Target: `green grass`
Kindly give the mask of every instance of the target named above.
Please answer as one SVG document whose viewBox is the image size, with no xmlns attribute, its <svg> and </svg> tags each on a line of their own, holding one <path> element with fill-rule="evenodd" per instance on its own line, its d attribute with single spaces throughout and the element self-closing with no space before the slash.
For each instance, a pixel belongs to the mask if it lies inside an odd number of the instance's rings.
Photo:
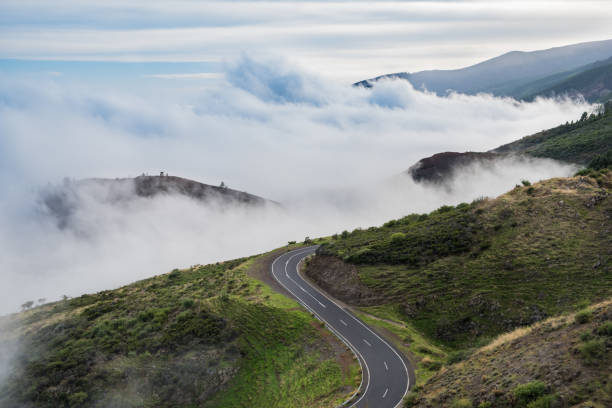
<svg viewBox="0 0 612 408">
<path fill-rule="evenodd" d="M 610 172 L 603 172 L 600 181 L 592 178 L 555 179 L 525 187 L 521 186 L 494 200 L 482 200 L 453 207 L 445 206 L 429 214 L 408 216 L 382 225 L 341 235 L 322 246 L 320 253 L 338 257 L 357 266 L 360 282 L 379 294 L 379 299 L 398 313 L 400 319 L 422 333 L 435 344 L 453 348 L 462 348 L 478 346 L 506 331 L 603 299 L 612 295 L 612 260 L 608 253 L 612 243 L 612 234 L 606 231 L 612 211 Z"/>
<path fill-rule="evenodd" d="M 21 354 L 18 369 L 0 388 L 0 406 L 26 405 L 40 407 L 99 406 L 129 407 L 153 406 L 164 407 L 282 407 L 327 406 L 339 403 L 360 383 L 359 363 L 351 359 L 344 371 L 329 340 L 331 336 L 316 320 L 292 301 L 247 275 L 248 270 L 258 258 L 250 258 L 191 268 L 144 280 L 122 288 L 47 305 L 3 320 L 4 328 L 0 342 L 18 339 L 26 353 Z"/>
<path fill-rule="evenodd" d="M 595 115 L 584 120 L 564 124 L 523 138 L 494 150 L 498 152 L 507 152 L 524 153 L 534 156 L 566 161 L 585 165 L 599 154 L 612 149 L 612 105 L 609 105 L 605 114 Z"/>
</svg>

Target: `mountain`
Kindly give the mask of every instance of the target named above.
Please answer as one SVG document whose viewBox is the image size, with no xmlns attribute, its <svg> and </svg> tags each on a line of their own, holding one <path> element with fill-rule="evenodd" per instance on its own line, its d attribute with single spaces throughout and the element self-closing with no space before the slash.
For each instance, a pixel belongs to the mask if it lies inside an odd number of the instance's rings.
<svg viewBox="0 0 612 408">
<path fill-rule="evenodd" d="M 538 81 L 525 88 L 532 88 L 531 93 L 527 93 L 526 90 L 517 91 L 512 95 L 521 99 L 531 100 L 538 96 L 549 97 L 562 96 L 577 97 L 581 96 L 590 102 L 604 102 L 612 98 L 612 58 L 592 64 L 590 64 L 572 72 L 560 74 Z M 534 87 L 539 90 L 533 91 Z"/>
<path fill-rule="evenodd" d="M 575 122 L 568 123 L 524 137 L 518 140 L 498 147 L 488 152 L 443 152 L 420 160 L 406 171 L 415 181 L 441 184 L 450 179 L 455 171 L 463 167 L 478 163 L 485 166 L 510 155 L 514 156 L 518 160 L 522 160 L 527 156 L 553 159 L 581 165 L 587 165 L 600 155 L 612 154 L 606 152 L 612 152 L 612 101 L 603 105 L 600 113 L 589 116 L 584 115 Z"/>
<path fill-rule="evenodd" d="M 258 256 L 174 271 L 120 288 L 51 303 L 16 314 L 0 317 L 0 357 L 5 349 L 16 355 L 10 375 L 0 378 L 0 406 L 5 407 L 204 407 L 325 407 L 338 405 L 358 386 L 361 375 L 359 365 L 349 350 L 298 304 L 273 291 L 257 278 L 268 278 L 272 260 L 280 255 L 279 251 Z"/>
<path fill-rule="evenodd" d="M 426 89 L 443 96 L 450 90 L 462 93 L 473 94 L 484 92 L 502 96 L 510 96 L 522 87 L 534 81 L 548 77 L 554 74 L 570 71 L 588 64 L 607 59 L 612 56 L 612 40 L 604 40 L 577 44 L 530 52 L 513 51 L 468 67 L 454 70 L 431 70 L 412 73 L 405 72 L 383 75 L 355 83 L 358 86 L 371 87 L 376 81 L 386 78 L 397 78 L 409 80 L 416 89 Z"/>
<path fill-rule="evenodd" d="M 486 164 L 502 157 L 500 154 L 487 152 L 466 152 L 462 153 L 456 152 L 443 152 L 420 160 L 406 171 L 416 182 L 424 182 L 441 183 L 452 176 L 453 172 L 461 167 L 470 165 L 476 163 Z"/>
<path fill-rule="evenodd" d="M 260 206 L 268 204 L 278 205 L 278 203 L 244 192 L 231 189 L 225 186 L 214 186 L 179 177 L 166 175 L 154 176 L 143 175 L 135 178 L 123 178 L 111 179 L 95 178 L 80 180 L 65 180 L 63 184 L 45 188 L 40 194 L 40 200 L 43 210 L 57 220 L 61 228 L 68 225 L 72 215 L 84 196 L 92 197 L 98 201 L 112 205 L 139 198 L 152 198 L 170 195 L 178 195 L 204 202 L 215 202 L 224 205 L 236 204 L 250 206 Z"/>
</svg>

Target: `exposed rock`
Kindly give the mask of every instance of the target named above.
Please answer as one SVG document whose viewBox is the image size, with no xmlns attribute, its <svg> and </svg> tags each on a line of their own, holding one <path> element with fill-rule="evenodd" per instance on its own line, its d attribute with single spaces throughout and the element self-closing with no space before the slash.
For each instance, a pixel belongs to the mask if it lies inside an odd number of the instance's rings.
<svg viewBox="0 0 612 408">
<path fill-rule="evenodd" d="M 461 167 L 470 165 L 476 163 L 485 163 L 503 157 L 503 155 L 489 152 L 466 152 L 462 153 L 456 152 L 444 152 L 422 159 L 406 171 L 410 174 L 415 181 L 419 182 L 442 183 L 449 180 L 455 171 Z"/>
</svg>

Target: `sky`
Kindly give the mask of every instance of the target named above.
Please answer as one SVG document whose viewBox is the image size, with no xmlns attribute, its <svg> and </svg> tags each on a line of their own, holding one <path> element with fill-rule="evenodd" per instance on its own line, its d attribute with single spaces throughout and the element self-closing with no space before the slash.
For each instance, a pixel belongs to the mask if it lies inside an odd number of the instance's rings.
<svg viewBox="0 0 612 408">
<path fill-rule="evenodd" d="M 65 1 L 0 1 L 0 241 L 0 315 L 18 310 L 22 302 L 44 298 L 48 300 L 111 288 L 180 267 L 261 253 L 295 240 L 380 224 L 387 220 L 485 196 L 496 197 L 526 178 L 531 181 L 574 174 L 576 166 L 545 160 L 506 159 L 488 168 L 469 167 L 456 174 L 446 189 L 415 184 L 404 172 L 419 159 L 443 151 L 484 151 L 575 118 L 594 107 L 580 100 L 538 99 L 530 103 L 484 95 L 449 94 L 443 97 L 413 89 L 407 81 L 383 81 L 372 89 L 351 87 L 351 82 L 389 72 L 466 66 L 511 50 L 528 50 L 612 38 L 612 9 L 606 1 L 513 1 L 337 2 Z M 149 201 L 134 196 L 122 206 L 107 202 L 107 192 L 99 189 L 70 189 L 64 179 L 129 177 L 162 171 L 215 185 L 223 181 L 230 187 L 281 202 L 284 206 L 258 209 L 198 203 L 184 197 L 171 196 Z M 46 192 L 60 190 L 74 198 L 73 219 L 68 227 L 60 227 L 43 203 Z"/>
<path fill-rule="evenodd" d="M 477 1 L 293 1 L 99 0 L 3 0 L 0 4 L 0 58 L 18 60 L 22 63 L 0 61 L 0 69 L 33 71 L 55 75 L 83 76 L 91 81 L 91 71 L 119 80 L 125 75 L 146 78 L 156 74 L 158 79 L 214 79 L 224 72 L 223 65 L 244 53 L 282 55 L 309 71 L 347 83 L 389 72 L 458 68 L 513 50 L 530 51 L 581 42 L 612 38 L 612 9 L 608 0 L 594 1 L 549 0 L 543 1 L 515 1 L 499 0 Z M 107 64 L 72 65 L 57 61 L 103 61 Z M 127 69 L 125 64 L 109 69 L 109 62 L 140 62 Z M 23 60 L 38 60 L 37 65 Z M 47 65 L 41 61 L 56 61 Z M 183 66 L 177 62 L 190 62 Z"/>
</svg>

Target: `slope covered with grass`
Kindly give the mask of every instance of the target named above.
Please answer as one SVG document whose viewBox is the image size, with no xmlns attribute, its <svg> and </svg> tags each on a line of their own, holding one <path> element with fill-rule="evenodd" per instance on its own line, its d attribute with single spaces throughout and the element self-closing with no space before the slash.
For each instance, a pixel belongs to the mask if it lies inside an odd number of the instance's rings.
<svg viewBox="0 0 612 408">
<path fill-rule="evenodd" d="M 522 328 L 502 336 L 489 345 L 477 350 L 465 360 L 443 368 L 422 387 L 415 390 L 407 397 L 405 406 L 422 407 L 497 407 L 501 408 L 520 407 L 536 408 L 563 407 L 603 408 L 612 406 L 612 373 L 610 369 L 612 362 L 612 299 L 575 313 L 552 318 L 526 328 Z"/>
<path fill-rule="evenodd" d="M 381 226 L 336 235 L 320 248 L 319 255 L 309 263 L 306 274 L 321 286 L 346 302 L 371 308 L 382 305 L 437 343 L 452 349 L 470 348 L 516 327 L 530 324 L 589 303 L 612 296 L 612 173 L 603 169 L 594 177 L 581 177 L 553 179 L 530 185 L 522 185 L 495 199 L 483 199 L 453 207 L 445 206 L 429 214 L 408 216 Z"/>
<path fill-rule="evenodd" d="M 0 343 L 16 345 L 18 359 L 14 362 L 15 370 L 0 388 L 0 406 L 68 407 L 77 406 L 108 407 L 196 407 L 276 407 L 332 406 L 343 400 L 358 385 L 360 378 L 359 366 L 350 353 L 325 329 L 295 303 L 249 276 L 250 269 L 272 260 L 270 255 L 174 271 L 118 289 L 53 303 L 1 319 Z"/>
<path fill-rule="evenodd" d="M 587 117 L 586 113 L 578 122 L 567 123 L 523 138 L 511 143 L 496 148 L 491 152 L 500 153 L 515 153 L 526 154 L 536 157 L 548 158 L 581 164 L 586 164 L 599 154 L 612 150 L 612 103 L 608 102 L 601 113 Z"/>
</svg>

